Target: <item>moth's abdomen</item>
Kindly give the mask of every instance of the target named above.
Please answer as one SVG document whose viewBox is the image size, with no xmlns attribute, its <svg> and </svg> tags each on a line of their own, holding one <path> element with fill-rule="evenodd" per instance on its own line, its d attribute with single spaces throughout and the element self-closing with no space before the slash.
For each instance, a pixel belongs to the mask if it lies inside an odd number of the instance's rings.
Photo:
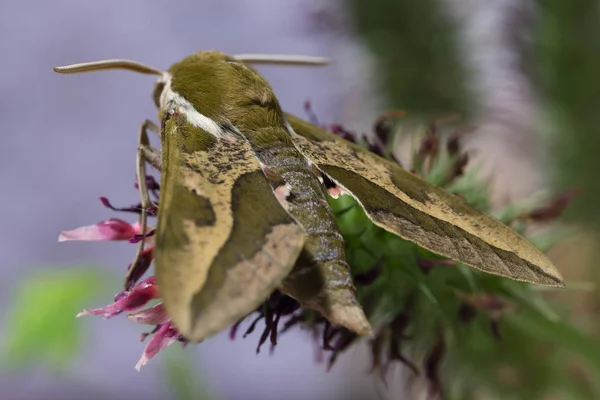
<svg viewBox="0 0 600 400">
<path fill-rule="evenodd" d="M 302 305 L 319 311 L 333 324 L 345 327 L 359 334 L 371 334 L 371 328 L 356 298 L 354 286 L 349 266 L 346 260 L 345 245 L 326 197 L 326 190 L 319 180 L 312 167 L 300 152 L 291 144 L 279 142 L 275 145 L 263 148 L 256 153 L 264 166 L 265 174 L 271 183 L 275 194 L 288 213 L 302 225 L 305 231 L 305 243 L 301 255 L 292 272 L 282 285 L 281 290 L 299 301 Z"/>
</svg>

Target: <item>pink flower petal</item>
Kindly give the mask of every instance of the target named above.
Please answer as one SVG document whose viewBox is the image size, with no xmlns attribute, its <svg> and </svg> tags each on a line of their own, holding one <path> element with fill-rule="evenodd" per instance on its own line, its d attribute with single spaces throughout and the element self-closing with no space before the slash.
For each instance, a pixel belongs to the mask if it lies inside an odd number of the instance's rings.
<svg viewBox="0 0 600 400">
<path fill-rule="evenodd" d="M 151 339 L 146 345 L 142 355 L 135 367 L 138 372 L 142 366 L 147 364 L 150 360 L 152 358 L 162 350 L 171 344 L 179 338 L 180 334 L 169 321 L 161 326 Z"/>
<path fill-rule="evenodd" d="M 132 224 L 120 219 L 112 218 L 111 219 L 92 225 L 80 227 L 73 230 L 61 232 L 58 240 L 59 242 L 76 240 L 81 241 L 98 241 L 121 240 L 128 240 L 135 235 L 141 233 L 141 227 L 139 222 Z"/>
<path fill-rule="evenodd" d="M 141 324 L 154 325 L 160 325 L 166 323 L 170 319 L 165 311 L 163 303 L 159 303 L 153 307 L 139 311 L 131 313 L 126 317 L 130 320 Z"/>
<path fill-rule="evenodd" d="M 111 304 L 105 307 L 94 309 L 87 309 L 79 313 L 76 317 L 80 317 L 86 315 L 101 315 L 107 319 L 117 315 L 123 312 L 135 311 L 146 305 L 150 300 L 158 298 L 159 294 L 158 288 L 155 284 L 155 278 L 153 276 L 141 282 L 130 291 L 118 296 L 118 300 Z"/>
</svg>

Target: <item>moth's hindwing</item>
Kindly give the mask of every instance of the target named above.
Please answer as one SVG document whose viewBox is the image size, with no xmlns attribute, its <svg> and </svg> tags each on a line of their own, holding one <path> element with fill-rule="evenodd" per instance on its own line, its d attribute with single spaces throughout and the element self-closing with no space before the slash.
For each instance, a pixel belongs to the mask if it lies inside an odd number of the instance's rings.
<svg viewBox="0 0 600 400">
<path fill-rule="evenodd" d="M 552 286 L 564 286 L 562 277 L 546 256 L 512 229 L 490 216 L 474 209 L 461 199 L 419 178 L 397 165 L 296 117 L 286 114 L 287 119 L 293 129 L 291 133 L 295 145 L 330 178 L 358 201 L 375 224 L 431 251 L 489 273 L 527 282 Z"/>
<path fill-rule="evenodd" d="M 290 272 L 303 246 L 304 238 L 303 230 L 283 209 L 275 197 L 250 146 L 244 138 L 232 135 L 218 140 L 210 134 L 187 123 L 184 117 L 175 115 L 164 121 L 162 137 L 162 186 L 157 225 L 155 259 L 157 281 L 167 312 L 181 333 L 190 340 L 198 341 L 217 333 L 257 308 Z"/>
</svg>

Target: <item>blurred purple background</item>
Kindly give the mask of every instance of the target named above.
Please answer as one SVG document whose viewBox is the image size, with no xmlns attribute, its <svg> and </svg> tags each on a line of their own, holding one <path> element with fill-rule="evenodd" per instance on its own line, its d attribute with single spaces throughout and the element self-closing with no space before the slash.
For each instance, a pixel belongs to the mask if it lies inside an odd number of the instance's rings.
<svg viewBox="0 0 600 400">
<path fill-rule="evenodd" d="M 59 231 L 99 221 L 115 215 L 100 204 L 98 196 L 108 196 L 115 205 L 129 205 L 138 197 L 134 187 L 134 156 L 139 125 L 144 118 L 156 118 L 151 96 L 154 77 L 118 71 L 68 76 L 54 74 L 52 66 L 109 58 L 129 58 L 164 68 L 197 50 L 217 49 L 230 53 L 286 53 L 332 56 L 341 43 L 312 31 L 308 13 L 319 8 L 319 2 L 258 0 L 250 1 L 214 0 L 166 2 L 150 2 L 142 0 L 94 2 L 59 0 L 50 2 L 2 1 L 0 16 L 2 67 L 2 95 L 3 144 L 0 148 L 1 171 L 4 189 L 0 205 L 2 270 L 3 278 L 0 284 L 0 315 L 5 314 L 14 284 L 37 269 L 92 264 L 111 269 L 116 277 L 121 274 L 133 255 L 131 245 L 112 243 L 56 243 Z M 296 331 L 282 336 L 273 357 L 266 348 L 258 357 L 255 353 L 257 335 L 231 343 L 225 334 L 184 350 L 193 355 L 202 374 L 198 380 L 215 398 L 240 399 L 368 398 L 375 392 L 367 373 L 369 359 L 362 348 L 341 357 L 333 371 L 326 374 L 324 364 L 316 365 L 311 339 L 306 332 Z M 138 342 L 140 328 L 121 317 L 107 322 L 98 317 L 79 320 L 88 327 L 84 350 L 68 373 L 54 376 L 41 365 L 20 375 L 0 366 L 2 400 L 30 399 L 127 398 L 162 399 L 171 397 L 162 376 L 162 354 L 137 373 L 134 366 L 144 346 Z M 335 66 L 324 68 L 259 68 L 272 84 L 285 109 L 303 116 L 303 102 L 309 98 L 322 119 L 332 122 L 341 112 L 344 82 L 339 70 Z M 82 308 L 103 305 L 101 298 L 97 304 L 82 304 Z"/>
</svg>

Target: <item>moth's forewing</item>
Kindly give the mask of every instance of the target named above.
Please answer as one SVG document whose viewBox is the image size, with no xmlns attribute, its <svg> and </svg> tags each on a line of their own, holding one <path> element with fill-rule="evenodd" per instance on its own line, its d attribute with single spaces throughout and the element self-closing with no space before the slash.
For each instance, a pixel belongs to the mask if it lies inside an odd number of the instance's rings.
<svg viewBox="0 0 600 400">
<path fill-rule="evenodd" d="M 157 226 L 155 258 L 157 282 L 168 314 L 183 335 L 190 340 L 201 340 L 219 332 L 257 308 L 290 272 L 303 246 L 303 230 L 282 208 L 276 199 L 249 144 L 241 137 L 231 136 L 218 141 L 208 133 L 190 125 L 183 117 L 175 116 L 164 123 L 162 138 L 162 183 Z"/>
<path fill-rule="evenodd" d="M 559 273 L 546 256 L 512 229 L 490 216 L 474 209 L 461 199 L 419 178 L 397 165 L 296 117 L 286 114 L 286 118 L 294 130 L 292 137 L 296 146 L 330 178 L 357 199 L 374 223 L 383 228 L 417 244 L 424 248 L 489 273 L 527 282 L 552 286 L 564 286 L 563 280 Z"/>
</svg>

